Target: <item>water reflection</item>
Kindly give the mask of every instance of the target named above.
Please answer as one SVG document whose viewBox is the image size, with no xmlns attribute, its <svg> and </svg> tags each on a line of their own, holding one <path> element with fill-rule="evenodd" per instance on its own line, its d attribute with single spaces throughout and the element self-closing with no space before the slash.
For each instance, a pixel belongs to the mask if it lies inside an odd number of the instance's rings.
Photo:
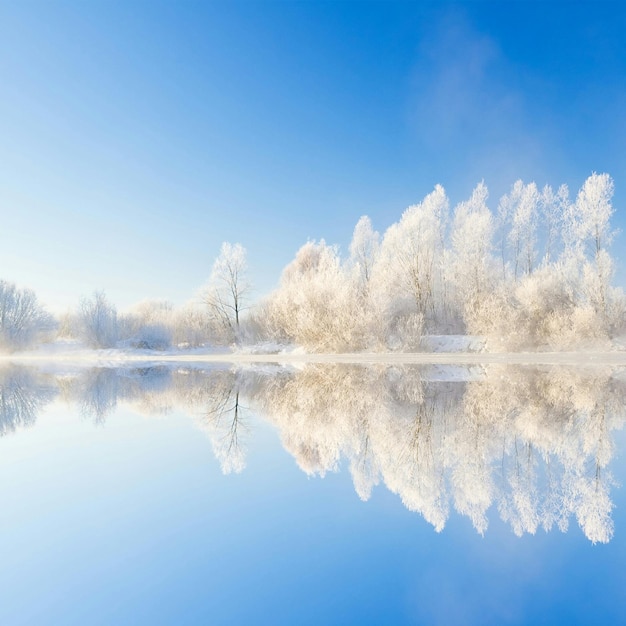
<svg viewBox="0 0 626 626">
<path fill-rule="evenodd" d="M 555 528 L 565 531 L 573 517 L 591 542 L 608 542 L 613 534 L 610 462 L 614 454 L 613 432 L 624 424 L 626 409 L 626 377 L 623 370 L 552 367 L 537 368 L 497 365 L 469 368 L 321 365 L 310 365 L 301 370 L 273 367 L 237 369 L 209 369 L 164 367 L 79 369 L 62 375 L 45 374 L 31 369 L 11 367 L 0 371 L 0 436 L 33 424 L 43 407 L 57 397 L 79 408 L 81 414 L 101 425 L 121 401 L 146 414 L 163 414 L 176 408 L 191 413 L 206 433 L 225 474 L 245 470 L 247 442 L 251 436 L 250 413 L 256 414 L 275 425 L 284 447 L 307 474 L 322 476 L 346 463 L 358 495 L 365 501 L 379 482 L 398 495 L 407 508 L 420 514 L 440 532 L 454 510 L 470 519 L 477 531 L 484 534 L 488 525 L 488 511 L 495 510 L 517 535 Z"/>
<path fill-rule="evenodd" d="M 0 369 L 0 437 L 13 432 L 18 428 L 31 426 L 35 423 L 37 416 L 41 409 L 55 397 L 55 388 L 49 379 L 36 371 L 23 367 L 11 367 Z"/>
</svg>

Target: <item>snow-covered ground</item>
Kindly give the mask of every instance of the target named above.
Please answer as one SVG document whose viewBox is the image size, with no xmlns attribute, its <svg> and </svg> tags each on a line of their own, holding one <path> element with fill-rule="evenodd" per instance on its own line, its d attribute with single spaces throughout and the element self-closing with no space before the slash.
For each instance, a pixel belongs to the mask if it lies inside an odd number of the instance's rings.
<svg viewBox="0 0 626 626">
<path fill-rule="evenodd" d="M 264 344 L 230 349 L 205 347 L 185 350 L 172 349 L 168 351 L 116 349 L 93 350 L 80 343 L 65 341 L 42 345 L 31 351 L 0 356 L 3 361 L 26 363 L 30 362 L 61 361 L 65 364 L 92 364 L 102 366 L 117 366 L 123 363 L 246 363 L 282 363 L 295 365 L 309 363 L 327 363 L 470 364 L 474 363 L 551 364 L 613 364 L 626 365 L 626 336 L 615 340 L 609 345 L 585 346 L 582 350 L 565 352 L 533 351 L 511 353 L 486 351 L 486 343 L 483 338 L 457 335 L 424 336 L 422 343 L 424 352 L 403 353 L 397 352 L 370 352 L 331 354 L 305 353 L 301 348 L 276 344 Z"/>
</svg>

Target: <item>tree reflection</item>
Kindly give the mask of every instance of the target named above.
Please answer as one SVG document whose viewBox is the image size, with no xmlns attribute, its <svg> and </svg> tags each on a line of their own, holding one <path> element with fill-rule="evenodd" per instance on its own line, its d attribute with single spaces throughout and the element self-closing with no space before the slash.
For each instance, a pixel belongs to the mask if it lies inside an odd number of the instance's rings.
<svg viewBox="0 0 626 626">
<path fill-rule="evenodd" d="M 209 392 L 207 405 L 199 422 L 201 426 L 207 433 L 211 441 L 213 451 L 220 464 L 223 473 L 239 473 L 246 467 L 246 455 L 245 436 L 248 432 L 249 428 L 244 417 L 245 408 L 241 402 L 242 393 L 241 374 L 233 371 L 216 371 L 207 382 Z"/>
<path fill-rule="evenodd" d="M 484 533 L 488 525 L 487 511 L 494 506 L 517 535 L 555 527 L 565 531 L 572 515 L 592 542 L 609 542 L 613 532 L 610 493 L 612 478 L 607 466 L 613 454 L 612 431 L 624 424 L 626 407 L 626 384 L 609 371 L 568 368 L 539 369 L 489 365 L 482 379 L 456 383 L 430 379 L 428 369 L 369 368 L 313 365 L 298 373 L 270 379 L 255 400 L 261 414 L 278 428 L 284 445 L 305 472 L 322 475 L 338 468 L 341 459 L 347 459 L 357 492 L 364 500 L 378 481 L 400 496 L 406 507 L 421 514 L 439 532 L 445 525 L 452 507 L 469 518 L 478 532 Z"/>
<path fill-rule="evenodd" d="M 358 496 L 366 501 L 380 482 L 400 497 L 404 505 L 441 531 L 453 510 L 468 518 L 479 533 L 487 531 L 490 510 L 495 510 L 517 535 L 555 528 L 565 531 L 573 518 L 592 542 L 608 542 L 613 534 L 610 462 L 614 453 L 613 431 L 623 426 L 626 415 L 626 378 L 623 373 L 601 368 L 548 367 L 540 368 L 494 365 L 468 370 L 427 366 L 309 365 L 298 371 L 284 368 L 211 369 L 171 367 L 97 368 L 80 370 L 53 380 L 24 367 L 0 370 L 0 436 L 34 422 L 38 411 L 57 395 L 80 408 L 81 413 L 101 424 L 121 402 L 151 416 L 178 409 L 194 414 L 197 424 L 208 436 L 223 473 L 240 472 L 245 468 L 250 413 L 256 413 L 275 426 L 283 446 L 306 474 L 322 476 L 347 465 Z"/>
<path fill-rule="evenodd" d="M 46 377 L 33 370 L 23 367 L 9 366 L 0 369 L 0 437 L 13 432 L 19 428 L 31 426 L 35 423 L 39 412 L 55 397 L 55 388 Z"/>
</svg>

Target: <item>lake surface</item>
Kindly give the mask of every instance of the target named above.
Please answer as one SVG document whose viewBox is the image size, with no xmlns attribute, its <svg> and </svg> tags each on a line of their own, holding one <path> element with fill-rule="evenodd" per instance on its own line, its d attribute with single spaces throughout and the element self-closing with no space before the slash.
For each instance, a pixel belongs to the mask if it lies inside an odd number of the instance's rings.
<svg viewBox="0 0 626 626">
<path fill-rule="evenodd" d="M 297 368 L 269 363 L 240 366 L 165 363 L 112 368 L 51 364 L 0 367 L 0 624 L 25 624 L 617 624 L 626 622 L 622 593 L 626 586 L 626 517 L 625 476 L 626 369 L 606 366 L 510 365 L 299 364 Z"/>
</svg>

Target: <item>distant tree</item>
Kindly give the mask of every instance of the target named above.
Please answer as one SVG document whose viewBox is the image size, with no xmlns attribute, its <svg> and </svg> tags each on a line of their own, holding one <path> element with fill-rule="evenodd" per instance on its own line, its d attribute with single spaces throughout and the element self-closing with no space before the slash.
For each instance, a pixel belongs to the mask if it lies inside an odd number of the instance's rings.
<svg viewBox="0 0 626 626">
<path fill-rule="evenodd" d="M 95 291 L 91 297 L 81 299 L 77 318 L 78 324 L 78 335 L 89 345 L 94 348 L 105 348 L 114 346 L 119 338 L 119 330 L 117 310 L 107 299 L 104 291 Z"/>
<path fill-rule="evenodd" d="M 0 281 L 0 349 L 11 351 L 29 347 L 44 333 L 51 330 L 54 326 L 53 318 L 48 314 L 38 302 L 35 293 L 29 289 L 20 289 L 14 284 L 4 281 Z"/>
<path fill-rule="evenodd" d="M 194 301 L 186 304 L 176 311 L 173 320 L 173 340 L 176 345 L 189 348 L 201 346 L 209 341 L 210 321 L 209 314 L 205 307 L 199 303 Z"/>
<path fill-rule="evenodd" d="M 170 347 L 174 331 L 174 307 L 171 302 L 163 300 L 145 300 L 136 304 L 123 318 L 124 333 L 133 347 L 142 349 L 163 350 Z"/>
<path fill-rule="evenodd" d="M 232 244 L 223 242 L 219 256 L 214 262 L 208 286 L 204 291 L 202 298 L 215 322 L 224 329 L 231 339 L 238 339 L 242 312 L 246 307 L 251 289 L 251 285 L 247 276 L 246 250 L 239 244 Z"/>
</svg>

